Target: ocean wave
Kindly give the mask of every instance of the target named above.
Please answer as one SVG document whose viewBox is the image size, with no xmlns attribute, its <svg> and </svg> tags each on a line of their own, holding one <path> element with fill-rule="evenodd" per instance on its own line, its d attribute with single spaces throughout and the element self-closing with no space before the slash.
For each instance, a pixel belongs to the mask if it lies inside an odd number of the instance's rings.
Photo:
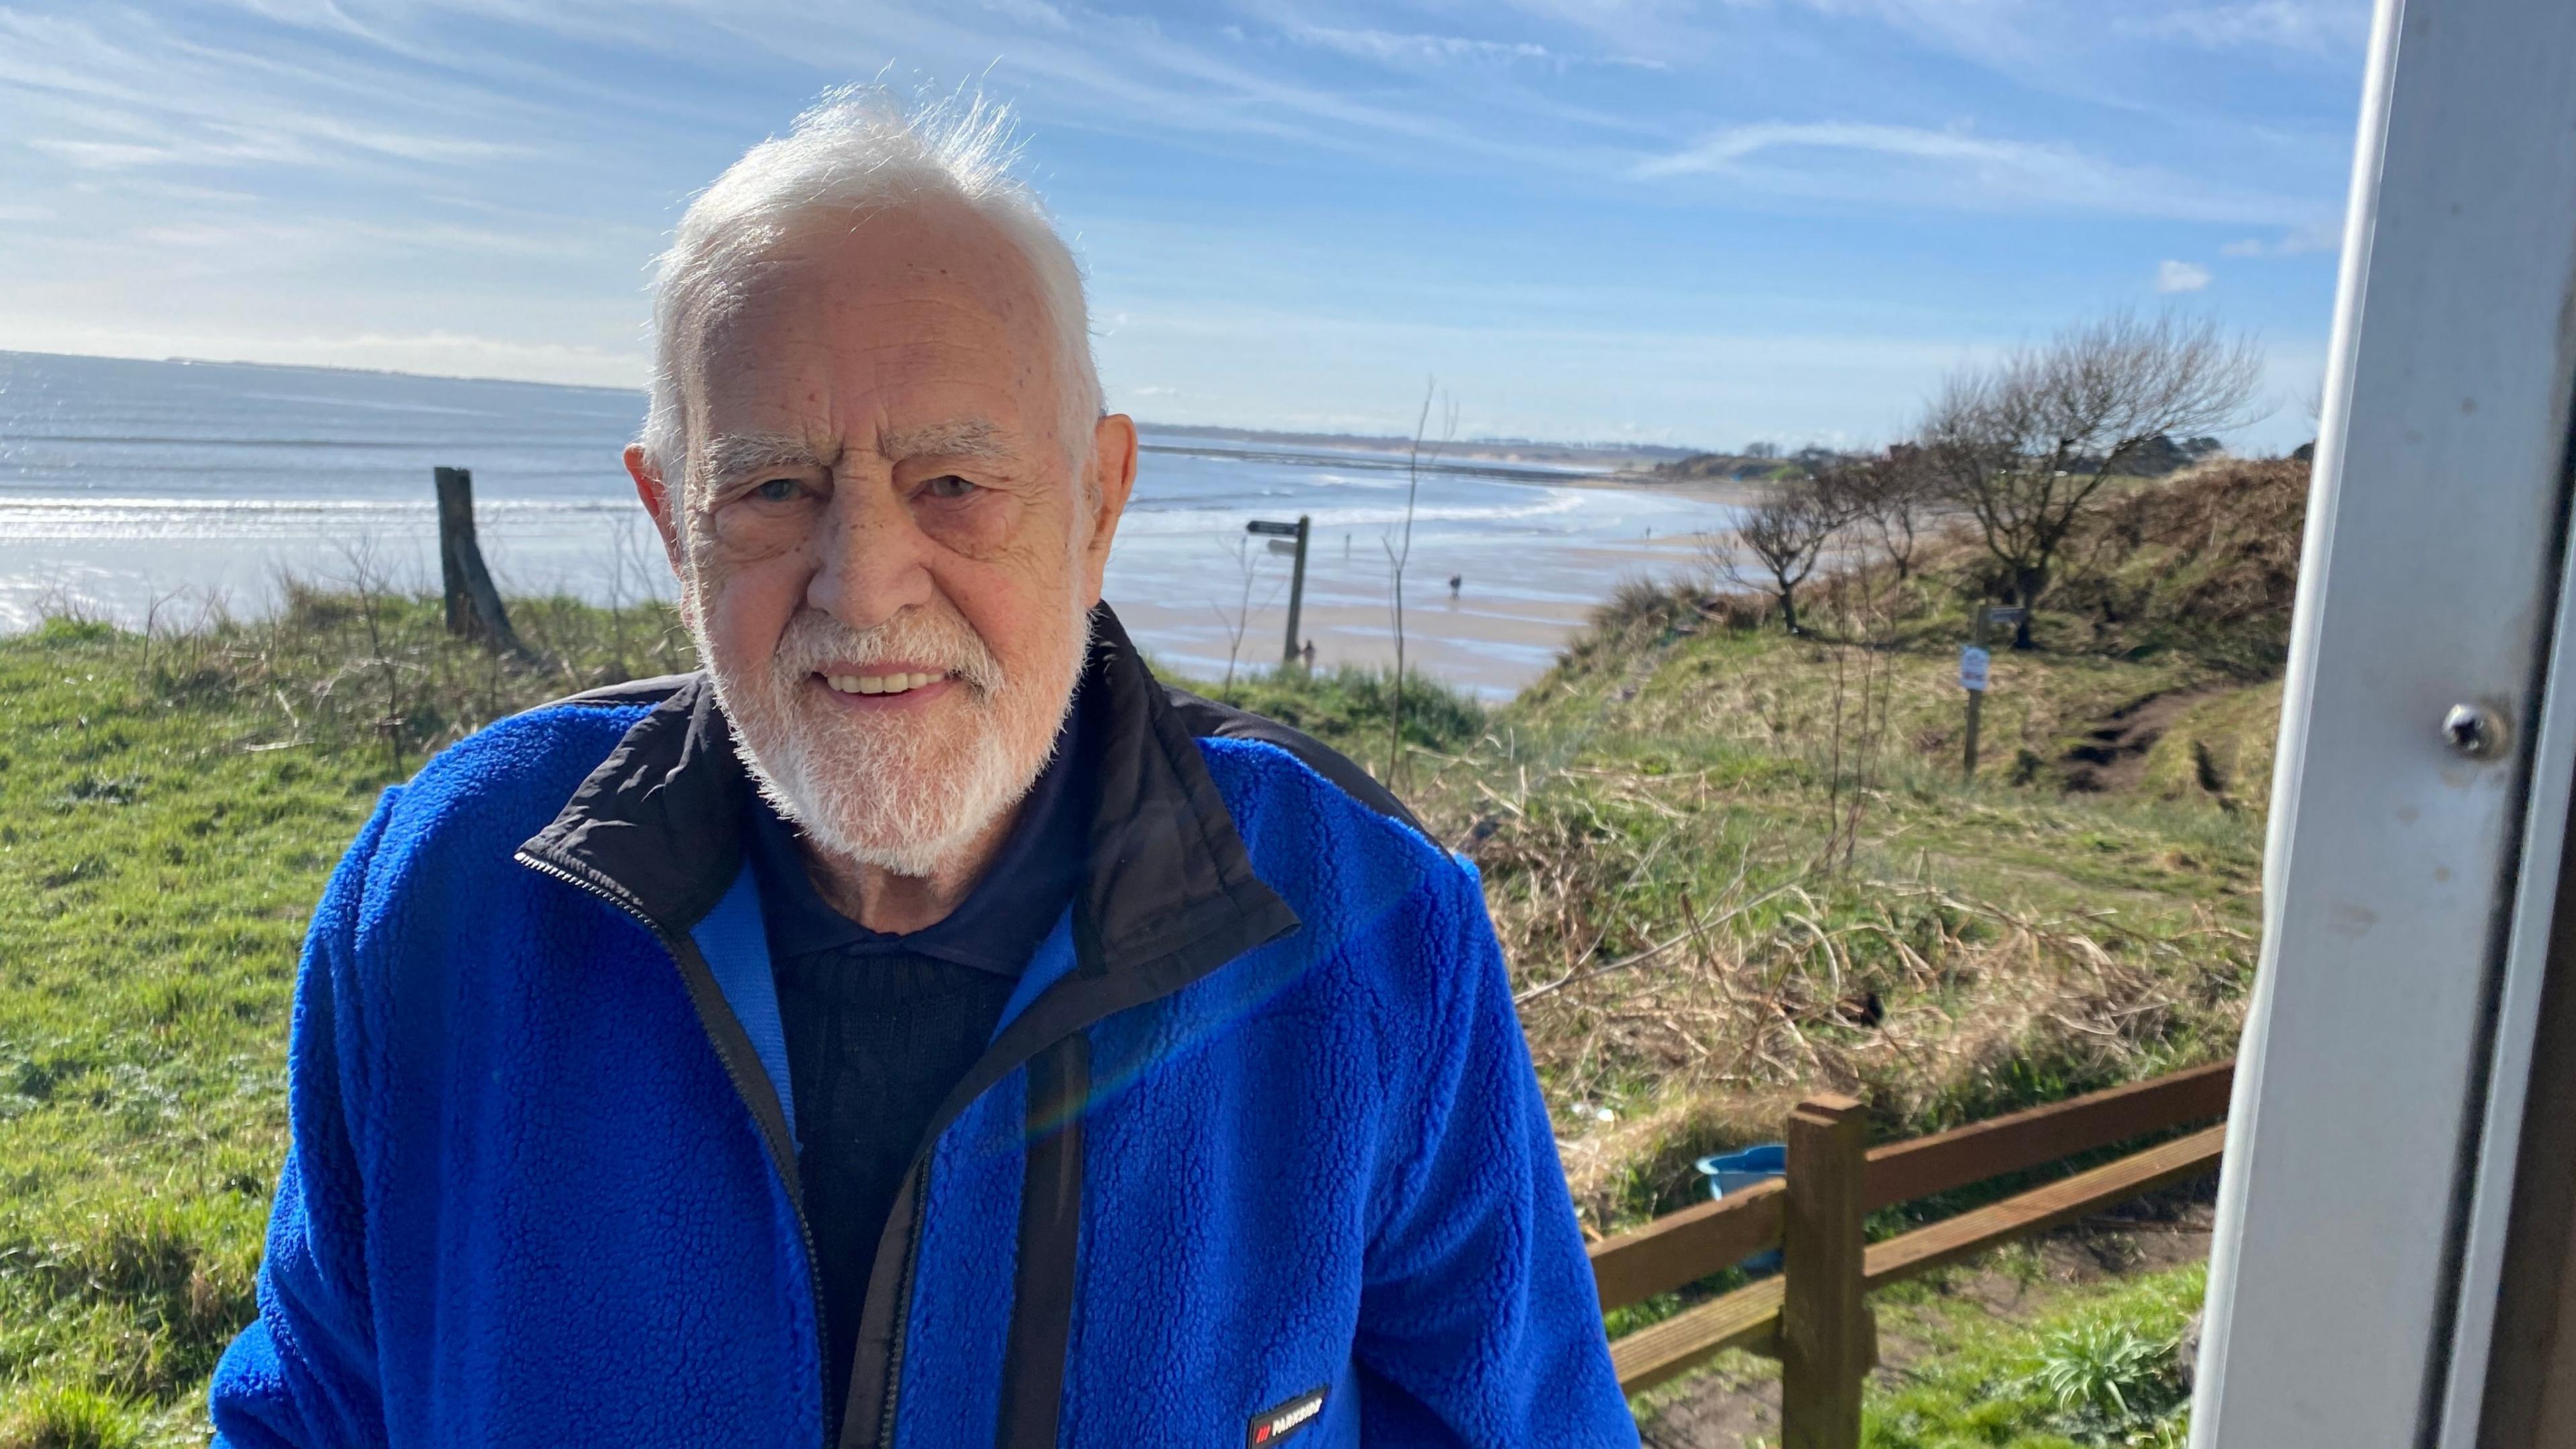
<svg viewBox="0 0 2576 1449">
<path fill-rule="evenodd" d="M 1423 505 L 1413 512 L 1414 523 L 1500 523 L 1565 515 L 1582 508 L 1587 495 L 1576 489 L 1532 489 L 1530 499 L 1496 503 Z M 1260 515 L 1240 508 L 1212 509 L 1181 506 L 1129 513 L 1120 521 L 1120 538 L 1132 536 L 1177 536 L 1242 533 L 1245 524 Z M 1394 526 L 1404 523 L 1407 511 L 1400 506 L 1304 508 L 1313 531 Z"/>
<path fill-rule="evenodd" d="M 0 542 L 72 541 L 98 539 L 247 539 L 382 529 L 389 532 L 411 532 L 435 527 L 435 502 L 349 499 L 0 498 Z M 477 500 L 476 514 L 485 527 L 543 526 L 629 519 L 641 513 L 634 502 L 611 499 L 501 499 Z"/>
</svg>

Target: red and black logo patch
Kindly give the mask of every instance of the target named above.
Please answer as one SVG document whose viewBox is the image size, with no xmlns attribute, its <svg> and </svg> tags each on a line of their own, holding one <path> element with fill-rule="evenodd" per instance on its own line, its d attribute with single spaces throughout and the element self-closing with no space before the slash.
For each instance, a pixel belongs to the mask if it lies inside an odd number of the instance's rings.
<svg viewBox="0 0 2576 1449">
<path fill-rule="evenodd" d="M 1249 1420 L 1246 1445 L 1253 1449 L 1276 1444 L 1292 1436 L 1318 1419 L 1326 1397 L 1326 1387 L 1317 1387 L 1263 1411 Z"/>
</svg>

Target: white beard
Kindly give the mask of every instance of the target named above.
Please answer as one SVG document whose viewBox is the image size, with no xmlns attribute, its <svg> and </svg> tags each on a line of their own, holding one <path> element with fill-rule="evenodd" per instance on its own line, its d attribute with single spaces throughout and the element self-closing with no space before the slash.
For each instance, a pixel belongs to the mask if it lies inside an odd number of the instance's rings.
<svg viewBox="0 0 2576 1449">
<path fill-rule="evenodd" d="M 833 855 L 909 877 L 934 876 L 1025 795 L 1050 759 L 1090 642 L 1090 614 L 1073 603 L 1060 647 L 1027 678 L 1005 678 L 996 658 L 963 618 L 942 604 L 908 611 L 871 631 L 854 631 L 827 613 L 803 609 L 791 620 L 772 656 L 737 668 L 714 651 L 694 608 L 683 610 L 734 732 L 741 758 L 765 800 Z M 816 698 L 808 684 L 814 669 L 826 662 L 912 661 L 946 668 L 957 683 L 922 721 L 870 720 Z"/>
</svg>

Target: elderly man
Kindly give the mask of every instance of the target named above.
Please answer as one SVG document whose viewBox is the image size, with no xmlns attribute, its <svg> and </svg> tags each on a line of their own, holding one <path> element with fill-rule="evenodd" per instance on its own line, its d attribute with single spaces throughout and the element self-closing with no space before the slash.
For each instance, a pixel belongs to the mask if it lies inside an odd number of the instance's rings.
<svg viewBox="0 0 2576 1449">
<path fill-rule="evenodd" d="M 382 801 L 318 907 L 299 984 L 290 1069 L 292 1127 L 253 1324 L 224 1357 L 212 1393 L 220 1441 L 237 1446 L 1078 1445 L 1633 1444 L 1552 1139 L 1475 879 L 1360 770 L 1297 733 L 1157 685 L 1100 597 L 1105 562 L 1137 469 L 1134 424 L 1099 407 L 1077 267 L 1029 195 L 1007 177 L 999 118 L 974 106 L 913 117 L 859 92 L 836 97 L 745 157 L 689 208 L 659 277 L 653 410 L 627 467 L 667 546 L 706 673 L 601 691 L 513 718 L 455 746 Z"/>
</svg>

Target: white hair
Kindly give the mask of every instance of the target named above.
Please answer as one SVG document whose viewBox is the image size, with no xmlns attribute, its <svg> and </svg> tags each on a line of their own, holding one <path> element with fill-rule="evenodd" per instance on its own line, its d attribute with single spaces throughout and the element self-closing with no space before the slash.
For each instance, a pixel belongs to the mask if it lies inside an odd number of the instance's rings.
<svg viewBox="0 0 2576 1449">
<path fill-rule="evenodd" d="M 796 119 L 789 133 L 754 146 L 693 201 L 679 223 L 672 246 L 658 260 L 653 286 L 653 373 L 641 447 L 663 479 L 686 482 L 689 443 L 683 393 L 688 359 L 707 320 L 741 289 L 748 276 L 780 242 L 817 223 L 932 200 L 960 201 L 999 230 L 1027 264 L 1057 335 L 1066 446 L 1080 475 L 1090 455 L 1093 426 L 1102 413 L 1080 268 L 1033 191 L 1010 174 L 1019 150 L 1008 107 L 980 98 L 945 97 L 909 107 L 883 86 L 851 86 L 829 92 Z"/>
</svg>

